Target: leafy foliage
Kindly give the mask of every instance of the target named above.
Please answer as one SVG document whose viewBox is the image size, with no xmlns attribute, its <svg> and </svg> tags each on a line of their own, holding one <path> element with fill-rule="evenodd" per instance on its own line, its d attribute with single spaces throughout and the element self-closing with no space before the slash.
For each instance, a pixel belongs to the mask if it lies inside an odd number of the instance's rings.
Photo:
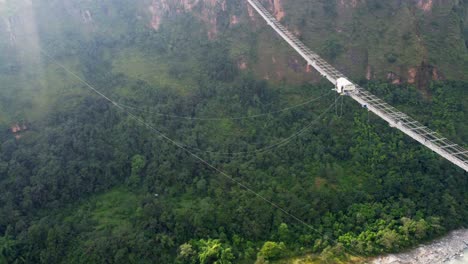
<svg viewBox="0 0 468 264">
<path fill-rule="evenodd" d="M 267 260 L 272 260 L 277 259 L 283 256 L 286 250 L 285 244 L 282 242 L 278 243 L 270 241 L 266 241 L 262 247 L 259 252 L 259 255 Z"/>
<path fill-rule="evenodd" d="M 0 102 L 16 102 L 20 111 L 8 111 L 8 119 L 14 120 L 21 116 L 31 120 L 31 128 L 16 139 L 3 124 L 0 131 L 0 262 L 18 263 L 251 263 L 256 260 L 270 261 L 293 254 L 316 253 L 331 261 L 346 257 L 349 251 L 370 255 L 402 250 L 466 224 L 468 217 L 468 179 L 464 173 L 345 99 L 342 118 L 329 112 L 299 137 L 294 138 L 279 148 L 242 155 L 225 155 L 225 153 L 248 152 L 277 143 L 305 127 L 336 100 L 331 95 L 308 105 L 286 111 L 276 111 L 324 94 L 331 87 L 323 85 L 277 85 L 256 79 L 254 73 L 239 70 L 229 53 L 231 42 L 206 40 L 200 27 L 191 16 L 175 15 L 157 33 L 150 30 L 105 33 L 104 29 L 64 36 L 47 36 L 64 45 L 60 48 L 47 41 L 56 58 L 87 81 L 123 105 L 132 105 L 131 112 L 191 150 L 202 149 L 196 153 L 311 226 L 307 228 L 244 189 L 199 163 L 184 151 L 163 140 L 106 101 L 92 94 L 49 61 L 44 62 L 50 87 L 41 83 L 38 90 L 18 90 L 18 80 L 39 78 L 40 74 L 32 70 L 1 71 L 1 76 L 10 78 L 0 96 Z M 373 92 L 458 142 L 467 142 L 465 90 L 466 83 L 452 81 L 431 83 L 429 100 L 412 86 L 396 86 L 378 82 L 364 84 Z M 132 17 L 134 10 L 121 0 L 117 11 L 106 5 L 99 7 L 112 15 L 100 18 L 106 26 L 114 15 Z M 200 122 L 173 117 L 238 117 L 260 114 L 269 113 L 264 119 L 230 119 Z M 338 54 L 342 48 L 338 41 L 329 48 Z M 0 69 L 7 69 L 12 60 L 2 60 Z M 50 99 L 39 105 L 37 97 Z M 39 108 L 43 115 L 32 115 Z M 135 28 L 141 22 L 131 20 Z M 149 71 L 139 76 L 142 69 Z"/>
</svg>

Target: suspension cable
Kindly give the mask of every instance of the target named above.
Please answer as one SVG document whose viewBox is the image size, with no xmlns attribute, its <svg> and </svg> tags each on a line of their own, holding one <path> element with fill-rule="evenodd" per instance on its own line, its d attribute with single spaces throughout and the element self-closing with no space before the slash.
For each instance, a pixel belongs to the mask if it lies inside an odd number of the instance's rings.
<svg viewBox="0 0 468 264">
<path fill-rule="evenodd" d="M 312 98 L 306 101 L 299 104 L 274 111 L 258 114 L 246 116 L 234 117 L 194 117 L 184 116 L 165 114 L 164 113 L 147 110 L 139 107 L 118 103 L 121 106 L 125 108 L 134 110 L 151 114 L 164 117 L 183 119 L 189 120 L 206 121 L 212 121 L 233 120 L 237 120 L 250 119 L 257 118 L 269 115 L 283 112 L 291 110 L 317 101 L 323 98 L 331 93 L 331 91 L 318 97 Z"/>
<path fill-rule="evenodd" d="M 182 150 L 200 162 L 236 184 L 278 210 L 314 232 L 320 235 L 325 239 L 333 243 L 338 244 L 338 241 L 327 236 L 322 232 L 306 222 L 294 214 L 287 211 L 282 207 L 267 198 L 240 181 L 236 179 L 190 150 L 180 143 L 172 139 L 158 130 L 158 129 L 127 110 L 95 88 L 82 78 L 67 68 L 43 50 L 39 48 L 40 52 L 54 63 L 78 80 L 91 90 L 106 100 L 120 110 L 128 115 L 132 119 L 143 126 L 154 132 L 157 136 L 157 137 L 165 140 Z M 361 255 L 345 247 L 345 250 L 357 256 Z M 336 101 L 330 108 L 336 103 Z"/>
<path fill-rule="evenodd" d="M 203 150 L 198 148 L 185 145 L 185 147 L 199 153 L 204 153 L 223 156 L 235 156 L 240 155 L 257 154 L 266 152 L 286 145 L 296 137 L 300 137 L 309 130 L 327 113 L 336 105 L 336 101 L 335 101 L 316 118 L 310 122 L 309 122 L 307 126 L 303 128 L 286 138 L 281 140 L 274 144 L 250 151 L 231 152 L 209 151 Z"/>
</svg>

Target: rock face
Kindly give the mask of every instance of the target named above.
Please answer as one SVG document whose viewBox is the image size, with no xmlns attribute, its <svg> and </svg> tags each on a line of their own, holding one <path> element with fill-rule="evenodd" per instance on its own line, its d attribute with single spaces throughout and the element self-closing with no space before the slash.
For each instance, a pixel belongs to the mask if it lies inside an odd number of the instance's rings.
<svg viewBox="0 0 468 264">
<path fill-rule="evenodd" d="M 414 4 L 420 9 L 424 11 L 428 12 L 432 11 L 432 9 L 436 1 L 432 0 L 413 0 Z M 355 8 L 361 5 L 365 4 L 369 1 L 363 0 L 340 0 L 336 2 L 338 3 L 337 4 L 343 7 L 348 7 Z M 442 3 L 444 2 L 442 1 L 438 1 Z"/>
<path fill-rule="evenodd" d="M 218 31 L 218 18 L 220 14 L 228 12 L 228 4 L 239 6 L 247 9 L 249 17 L 253 20 L 255 17 L 255 11 L 248 5 L 246 1 L 237 0 L 229 2 L 226 0 L 153 0 L 148 9 L 151 14 L 151 20 L 150 25 L 154 30 L 158 30 L 165 17 L 173 13 L 192 12 L 197 17 L 207 23 L 209 29 L 208 33 L 210 38 L 215 37 Z M 285 16 L 285 14 L 282 3 L 283 0 L 265 0 L 261 2 L 275 15 L 278 20 L 282 20 Z M 234 14 L 230 14 L 230 24 L 233 25 L 240 23 L 238 15 Z"/>
<path fill-rule="evenodd" d="M 382 3 L 366 0 L 339 0 L 327 2 L 316 0 L 311 0 L 306 3 L 289 0 L 259 0 L 263 5 L 279 20 L 300 38 L 311 39 L 306 44 L 319 53 L 324 48 L 323 37 L 330 35 L 337 34 L 344 48 L 334 64 L 346 74 L 356 78 L 377 79 L 387 79 L 394 84 L 407 83 L 413 83 L 420 87 L 424 86 L 431 80 L 435 80 L 445 77 L 450 70 L 437 67 L 437 65 L 431 66 L 435 70 L 429 74 L 427 67 L 421 67 L 424 61 L 434 61 L 431 57 L 431 53 L 440 51 L 429 50 L 424 42 L 424 29 L 422 23 L 416 19 L 416 13 L 426 17 L 428 22 L 433 20 L 432 13 L 435 8 L 446 10 L 442 16 L 449 16 L 449 10 L 456 5 L 460 5 L 459 1 L 431 0 L 412 0 L 405 2 L 398 0 L 390 0 Z M 152 16 L 150 26 L 157 31 L 165 17 L 174 12 L 190 12 L 207 24 L 209 39 L 215 39 L 221 30 L 220 26 L 220 17 L 225 15 L 230 26 L 246 23 L 253 23 L 261 26 L 263 22 L 252 8 L 243 0 L 153 0 L 149 9 Z M 368 12 L 380 17 L 388 16 L 385 23 L 393 24 L 408 20 L 405 25 L 400 26 L 390 32 L 384 32 L 381 27 L 370 27 L 366 29 L 369 33 L 385 37 L 379 41 L 369 39 L 362 43 L 349 43 L 346 39 L 359 37 L 359 30 L 352 27 L 367 27 L 371 22 L 366 19 L 359 21 L 354 20 L 356 13 Z M 396 53 L 398 57 L 403 58 L 411 57 L 412 61 L 397 61 L 389 64 L 384 57 L 385 52 Z M 367 43 L 373 51 L 364 51 L 360 54 L 356 54 L 350 46 L 365 48 L 363 43 Z M 358 69 L 355 61 L 350 61 L 349 57 L 369 57 L 368 61 L 359 60 L 359 64 L 365 63 Z M 396 42 L 391 46 L 384 44 L 391 42 Z M 287 60 L 278 63 L 288 64 Z M 369 34 L 360 37 L 365 39 Z M 428 35 L 433 33 L 430 28 Z M 329 58 L 324 54 L 325 60 Z M 442 19 L 451 19 L 447 17 Z"/>
<path fill-rule="evenodd" d="M 307 45 L 351 78 L 356 79 L 361 78 L 387 80 L 393 83 L 413 83 L 419 87 L 424 87 L 431 80 L 468 78 L 464 73 L 468 68 L 458 56 L 463 58 L 465 50 L 463 30 L 468 31 L 468 22 L 465 29 L 460 29 L 461 21 L 455 20 L 463 14 L 454 15 L 455 10 L 468 10 L 468 5 L 459 0 L 390 0 L 386 1 L 364 0 L 336 0 L 332 1 L 314 0 L 305 1 L 283 0 L 259 0 L 269 11 Z M 256 29 L 267 27 L 265 23 L 248 4 L 246 0 L 138 0 L 133 2 L 137 10 L 133 15 L 142 21 L 141 24 L 158 31 L 167 18 L 174 15 L 188 13 L 206 24 L 207 39 L 215 39 L 231 28 L 241 28 L 248 33 L 270 35 L 261 39 L 272 39 L 276 33 L 266 31 L 260 32 Z M 72 0 L 63 0 L 63 7 L 79 24 L 90 31 L 100 27 L 100 16 L 112 16 L 112 12 L 105 12 L 113 6 L 97 0 L 89 0 L 78 3 Z M 35 43 L 34 40 L 23 41 L 20 36 L 36 36 L 34 18 L 28 19 L 31 15 L 24 10 L 20 16 L 0 16 L 0 36 L 12 46 L 21 46 L 21 43 Z M 267 69 L 259 75 L 275 76 L 279 69 L 297 73 L 298 66 L 290 61 L 297 58 L 291 53 L 286 54 L 289 58 L 278 57 L 274 69 Z M 257 43 L 257 47 L 273 46 L 267 55 L 259 51 L 257 55 L 271 57 L 283 44 L 279 39 L 272 43 Z M 247 67 L 254 69 L 256 64 L 246 56 L 243 63 L 239 63 L 239 68 Z M 24 2 L 26 7 L 31 5 L 31 0 L 16 0 Z M 308 68 L 303 64 L 301 72 L 307 73 Z M 286 74 L 287 79 L 298 79 L 294 76 Z M 6 0 L 0 0 L 0 15 L 3 4 Z M 448 46 L 453 52 L 446 52 Z M 393 55 L 386 58 L 386 54 Z"/>
<path fill-rule="evenodd" d="M 423 245 L 418 248 L 406 253 L 388 255 L 375 259 L 370 263 L 375 264 L 439 264 L 444 263 L 461 254 L 468 246 L 468 230 L 459 230 L 451 233 L 447 236 L 432 243 L 427 245 Z"/>
<path fill-rule="evenodd" d="M 281 21 L 285 16 L 285 13 L 282 4 L 282 0 L 269 0 L 266 4 L 266 5 L 270 10 L 277 20 Z"/>
<path fill-rule="evenodd" d="M 14 136 L 16 139 L 20 139 L 22 137 L 22 133 L 28 130 L 29 128 L 27 124 L 25 123 L 16 123 L 10 126 L 10 131 Z"/>
<path fill-rule="evenodd" d="M 154 30 L 158 30 L 164 18 L 174 12 L 176 13 L 191 12 L 208 25 L 209 31 L 208 29 L 209 38 L 212 38 L 216 36 L 218 29 L 218 12 L 226 12 L 227 8 L 227 0 L 153 0 L 149 8 L 149 10 L 152 16 L 150 25 Z M 231 17 L 231 23 L 235 24 L 239 23 L 236 17 Z"/>
<path fill-rule="evenodd" d="M 433 4 L 433 0 L 418 0 L 417 2 L 417 6 L 424 11 L 428 12 L 431 11 L 434 3 Z"/>
</svg>

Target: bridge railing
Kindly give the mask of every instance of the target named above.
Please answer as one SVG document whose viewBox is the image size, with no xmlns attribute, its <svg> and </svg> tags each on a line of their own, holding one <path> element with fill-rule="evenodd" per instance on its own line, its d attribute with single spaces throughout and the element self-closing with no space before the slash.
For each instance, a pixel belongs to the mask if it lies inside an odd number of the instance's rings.
<svg viewBox="0 0 468 264">
<path fill-rule="evenodd" d="M 358 86 L 357 91 L 350 95 L 354 99 L 373 112 L 377 114 L 385 120 L 392 126 L 401 130 L 422 144 L 428 147 L 440 155 L 459 166 L 468 171 L 468 150 L 456 144 L 414 119 L 390 105 L 364 89 Z"/>
<path fill-rule="evenodd" d="M 386 121 L 393 127 L 398 129 L 445 158 L 468 172 L 468 151 L 464 148 L 454 143 L 405 114 L 364 89 L 356 85 L 357 89 L 353 92 L 349 94 L 349 96 Z M 276 32 L 312 66 L 332 83 L 336 85 L 336 80 L 342 77 L 346 78 L 344 75 L 314 52 L 307 47 L 293 34 L 277 21 L 278 20 L 269 13 L 258 0 L 247 0 L 250 4 L 266 21 Z"/>
<path fill-rule="evenodd" d="M 317 54 L 304 45 L 297 37 L 278 22 L 278 20 L 269 13 L 258 0 L 248 0 L 252 7 L 266 20 L 269 25 L 305 59 L 308 63 L 318 71 L 331 82 L 335 84 L 337 79 L 345 76 L 338 71 L 332 66 L 324 60 Z"/>
</svg>

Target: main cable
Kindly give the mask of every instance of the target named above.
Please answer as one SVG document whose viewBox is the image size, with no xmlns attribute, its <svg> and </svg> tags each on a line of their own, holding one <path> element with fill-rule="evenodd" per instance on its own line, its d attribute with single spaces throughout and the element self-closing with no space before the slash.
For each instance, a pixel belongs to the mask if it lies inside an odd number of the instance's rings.
<svg viewBox="0 0 468 264">
<path fill-rule="evenodd" d="M 224 156 L 234 156 L 241 155 L 254 154 L 263 153 L 273 149 L 281 147 L 285 145 L 294 139 L 294 138 L 299 137 L 307 131 L 311 129 L 316 122 L 318 121 L 336 105 L 336 99 L 330 106 L 321 113 L 318 117 L 313 120 L 305 127 L 301 129 L 295 133 L 284 139 L 283 139 L 276 143 L 271 145 L 254 150 L 250 151 L 231 152 L 209 151 L 200 149 L 195 147 L 191 147 L 186 145 L 185 147 L 199 153 L 203 153 L 214 154 Z"/>
<path fill-rule="evenodd" d="M 295 220 L 324 238 L 336 244 L 339 242 L 330 238 L 300 218 L 284 209 L 264 196 L 255 191 L 251 188 L 240 181 L 235 179 L 231 176 L 222 170 L 213 165 L 180 143 L 167 136 L 151 125 L 127 110 L 95 88 L 82 78 L 68 69 L 39 47 L 40 52 L 54 63 L 81 82 L 94 92 L 128 115 L 129 117 L 157 134 L 157 138 L 161 138 L 166 140 L 175 146 L 183 150 L 200 162 L 218 173 L 224 177 L 230 180 L 262 200 L 291 218 Z M 350 250 L 345 248 L 344 249 L 357 256 L 360 255 Z"/>
<path fill-rule="evenodd" d="M 139 107 L 117 103 L 121 106 L 125 108 L 147 113 L 159 116 L 166 117 L 182 119 L 190 120 L 203 121 L 212 121 L 235 120 L 240 120 L 257 118 L 269 115 L 283 112 L 303 106 L 319 100 L 330 94 L 333 91 L 329 91 L 329 92 L 322 95 L 318 97 L 312 98 L 306 101 L 296 105 L 288 107 L 278 110 L 265 113 L 257 114 L 248 116 L 234 117 L 194 117 L 184 116 L 165 114 L 158 112 L 143 109 Z"/>
</svg>

